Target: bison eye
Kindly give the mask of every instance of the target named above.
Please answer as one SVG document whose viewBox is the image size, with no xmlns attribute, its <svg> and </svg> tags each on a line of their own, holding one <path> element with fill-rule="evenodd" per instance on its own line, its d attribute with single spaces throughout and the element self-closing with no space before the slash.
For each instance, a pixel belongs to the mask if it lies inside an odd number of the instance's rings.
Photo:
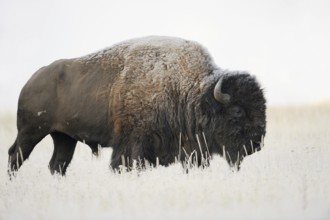
<svg viewBox="0 0 330 220">
<path fill-rule="evenodd" d="M 244 116 L 245 114 L 244 110 L 240 107 L 239 106 L 235 106 L 231 108 L 230 111 L 231 115 L 236 118 L 240 118 Z"/>
</svg>

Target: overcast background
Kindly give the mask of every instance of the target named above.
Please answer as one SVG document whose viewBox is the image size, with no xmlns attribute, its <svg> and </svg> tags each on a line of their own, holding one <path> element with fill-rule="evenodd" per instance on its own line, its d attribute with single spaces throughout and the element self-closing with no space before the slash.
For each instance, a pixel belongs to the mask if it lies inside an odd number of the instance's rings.
<svg viewBox="0 0 330 220">
<path fill-rule="evenodd" d="M 120 41 L 147 35 L 166 35 L 180 37 L 197 41 L 207 47 L 219 67 L 237 70 L 247 70 L 256 75 L 265 89 L 269 105 L 295 105 L 316 103 L 330 99 L 330 75 L 329 71 L 330 57 L 330 1 L 276 0 L 269 1 L 255 0 L 246 1 L 242 0 L 219 1 L 219 0 L 188 1 L 170 0 L 163 1 L 151 0 L 117 0 L 84 0 L 58 0 L 54 1 L 42 0 L 0 0 L 0 102 L 1 110 L 15 110 L 20 89 L 32 74 L 39 68 L 61 58 L 70 58 L 84 55 L 109 46 Z"/>
</svg>

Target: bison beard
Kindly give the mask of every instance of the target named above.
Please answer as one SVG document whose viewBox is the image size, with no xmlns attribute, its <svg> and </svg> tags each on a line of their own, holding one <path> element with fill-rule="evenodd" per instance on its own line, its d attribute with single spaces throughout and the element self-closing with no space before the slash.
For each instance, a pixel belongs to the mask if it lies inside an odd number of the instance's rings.
<svg viewBox="0 0 330 220">
<path fill-rule="evenodd" d="M 262 138 L 265 134 L 266 119 L 265 114 L 265 100 L 262 90 L 254 77 L 245 72 L 231 72 L 217 67 L 208 52 L 199 43 L 171 37 L 147 37 L 118 43 L 112 47 L 80 58 L 60 60 L 38 70 L 24 86 L 19 97 L 17 116 L 18 136 L 9 151 L 9 173 L 16 171 L 29 156 L 33 149 L 46 135 L 50 134 L 54 142 L 54 152 L 49 164 L 50 172 L 64 175 L 73 155 L 77 141 L 85 142 L 96 155 L 99 147 L 113 147 L 111 167 L 116 170 L 124 163 L 130 168 L 136 160 L 143 163 L 144 159 L 153 164 L 169 165 L 177 159 L 184 162 L 193 156 L 199 165 L 205 165 L 205 158 L 217 153 L 225 157 L 231 166 L 239 166 L 244 157 L 260 149 Z"/>
</svg>

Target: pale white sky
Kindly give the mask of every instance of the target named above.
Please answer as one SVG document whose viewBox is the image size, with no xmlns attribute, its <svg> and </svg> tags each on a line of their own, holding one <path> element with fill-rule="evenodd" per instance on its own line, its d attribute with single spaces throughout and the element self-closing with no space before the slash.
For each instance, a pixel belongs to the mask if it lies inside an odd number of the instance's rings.
<svg viewBox="0 0 330 220">
<path fill-rule="evenodd" d="M 219 67 L 237 70 L 247 70 L 252 74 L 256 75 L 266 91 L 266 97 L 270 105 L 300 104 L 313 103 L 330 99 L 330 1 L 305 0 L 252 0 L 248 1 L 240 0 L 204 0 L 200 1 L 186 0 L 89 0 L 29 0 L 0 0 L 0 102 L 1 110 L 15 110 L 20 89 L 32 74 L 39 68 L 61 58 L 71 58 L 87 54 L 127 39 L 149 35 L 164 35 L 180 37 L 197 41 L 207 47 Z"/>
</svg>

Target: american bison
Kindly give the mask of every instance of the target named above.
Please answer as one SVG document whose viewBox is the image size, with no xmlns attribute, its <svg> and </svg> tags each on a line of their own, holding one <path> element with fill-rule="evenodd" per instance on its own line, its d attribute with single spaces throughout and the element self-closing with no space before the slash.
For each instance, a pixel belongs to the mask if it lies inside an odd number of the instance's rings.
<svg viewBox="0 0 330 220">
<path fill-rule="evenodd" d="M 238 167 L 245 156 L 249 155 L 261 148 L 261 142 L 266 130 L 266 101 L 261 88 L 255 77 L 246 72 L 230 71 L 222 69 L 215 65 L 208 51 L 196 42 L 170 37 L 145 37 L 119 43 L 109 48 L 79 58 L 59 60 L 38 70 L 28 81 L 21 91 L 18 103 L 17 120 L 18 134 L 16 140 L 9 150 L 9 173 L 16 171 L 29 156 L 35 146 L 49 133 L 54 141 L 54 151 L 48 167 L 52 174 L 57 172 L 64 175 L 74 153 L 77 141 L 86 143 L 96 155 L 99 147 L 112 147 L 111 168 L 117 169 L 124 165 L 130 167 L 137 161 L 142 164 L 146 161 L 152 164 L 168 165 L 178 160 L 183 162 L 192 157 L 201 166 L 212 154 L 219 154 L 226 158 L 230 165 Z"/>
</svg>

